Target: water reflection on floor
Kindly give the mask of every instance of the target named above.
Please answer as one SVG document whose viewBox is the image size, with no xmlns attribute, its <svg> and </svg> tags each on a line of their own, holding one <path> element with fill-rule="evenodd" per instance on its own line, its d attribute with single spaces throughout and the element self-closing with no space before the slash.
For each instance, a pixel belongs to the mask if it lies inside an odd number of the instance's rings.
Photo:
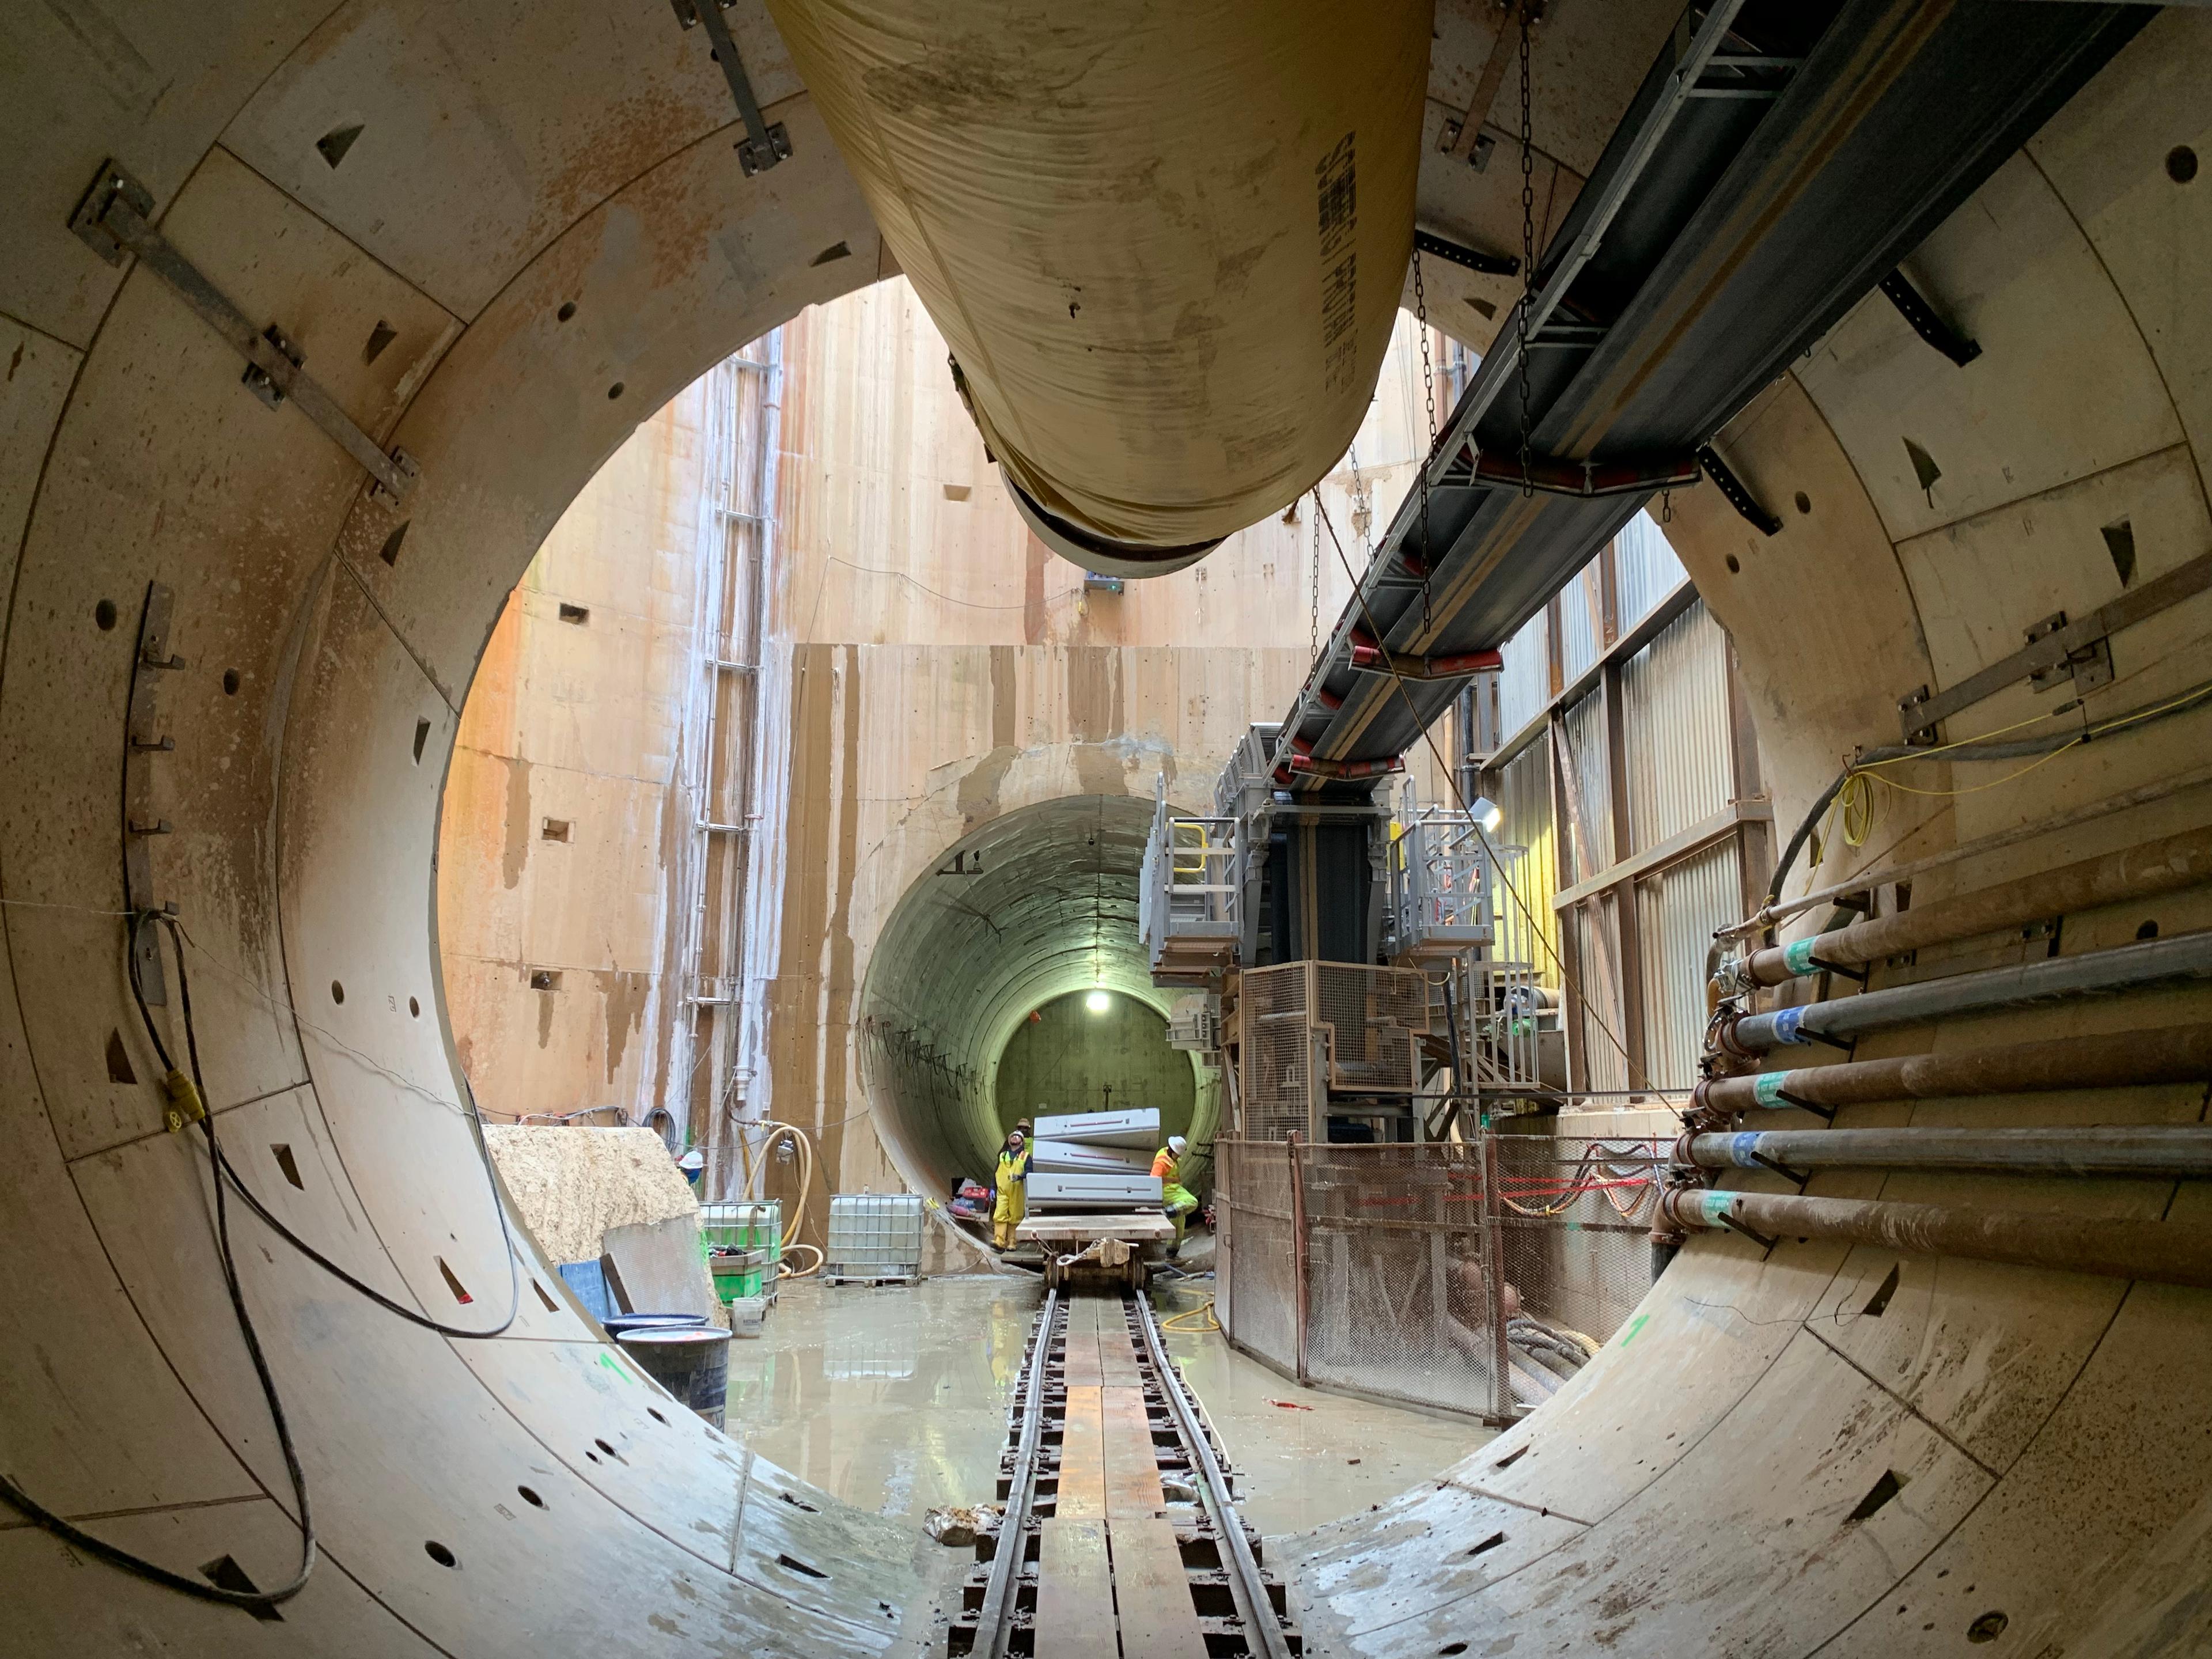
<svg viewBox="0 0 2212 1659">
<path fill-rule="evenodd" d="M 858 1507 L 920 1524 L 932 1506 L 990 1501 L 1008 1410 L 1042 1290 L 1034 1278 L 966 1277 L 930 1280 L 917 1287 L 825 1286 L 813 1279 L 788 1282 L 760 1338 L 732 1343 L 728 1407 L 729 1430 L 762 1455 Z M 1303 1389 L 1228 1348 L 1218 1334 L 1170 1333 L 1170 1341 L 1235 1462 L 1247 1516 L 1266 1534 L 1298 1530 L 1364 1509 L 1457 1462 L 1492 1432 L 1473 1420 L 1410 1412 Z M 1164 1292 L 1162 1313 L 1198 1304 L 1210 1281 Z"/>
</svg>

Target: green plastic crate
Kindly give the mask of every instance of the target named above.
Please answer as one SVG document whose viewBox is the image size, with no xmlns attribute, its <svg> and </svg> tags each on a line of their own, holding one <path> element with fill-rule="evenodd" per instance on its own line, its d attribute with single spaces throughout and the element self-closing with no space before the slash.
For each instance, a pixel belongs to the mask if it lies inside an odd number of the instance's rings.
<svg viewBox="0 0 2212 1659">
<path fill-rule="evenodd" d="M 764 1285 L 773 1289 L 781 1256 L 781 1206 L 780 1200 L 740 1200 L 702 1204 L 700 1215 L 702 1243 L 719 1298 L 726 1304 L 737 1297 L 762 1296 Z M 717 1249 L 744 1253 L 736 1256 L 714 1255 Z"/>
</svg>

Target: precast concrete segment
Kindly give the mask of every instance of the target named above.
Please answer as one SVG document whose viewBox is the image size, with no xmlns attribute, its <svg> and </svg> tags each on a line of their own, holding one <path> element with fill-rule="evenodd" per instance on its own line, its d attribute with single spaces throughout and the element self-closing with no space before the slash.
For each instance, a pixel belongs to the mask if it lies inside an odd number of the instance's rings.
<svg viewBox="0 0 2212 1659">
<path fill-rule="evenodd" d="M 2212 881 L 2212 830 L 2192 830 L 2115 854 L 2087 860 L 1995 888 L 1924 905 L 1753 952 L 1746 965 L 1747 975 L 1753 984 L 1773 986 L 1830 965 L 1862 965 L 1922 948 L 2121 901 L 2151 897 Z"/>
<path fill-rule="evenodd" d="M 1859 1036 L 1951 1016 L 1988 1012 L 2048 1000 L 2081 997 L 2212 975 L 2212 930 L 1911 985 L 1883 988 L 1833 1000 L 1738 1018 L 1728 1030 L 1727 1041 L 1743 1051 L 1758 1053 L 1779 1046 L 1805 1046 L 1820 1039 L 1845 1045 Z"/>
</svg>

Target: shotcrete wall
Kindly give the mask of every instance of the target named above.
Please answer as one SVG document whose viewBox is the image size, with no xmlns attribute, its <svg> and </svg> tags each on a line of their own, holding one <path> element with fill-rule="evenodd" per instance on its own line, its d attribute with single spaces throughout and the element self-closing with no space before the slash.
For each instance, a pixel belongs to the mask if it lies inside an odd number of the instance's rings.
<svg viewBox="0 0 2212 1659">
<path fill-rule="evenodd" d="M 504 1310 L 508 1252 L 463 1118 L 437 970 L 430 852 L 458 708 L 505 596 L 564 504 L 634 422 L 732 347 L 880 270 L 876 232 L 758 15 L 732 16 L 793 158 L 750 179 L 733 165 L 720 77 L 662 7 L 548 6 L 501 15 L 370 2 L 337 10 L 250 3 L 222 14 L 17 8 L 1 66 L 0 539 L 12 592 L 0 696 L 0 897 L 6 901 L 0 1073 L 0 1466 L 44 1504 L 188 1573 L 227 1554 L 262 1584 L 293 1570 L 292 1498 L 212 1255 L 204 1158 L 161 1128 L 155 1068 L 122 974 L 120 771 L 137 618 L 149 580 L 178 595 L 152 869 L 188 928 L 199 1043 L 227 1146 L 271 1208 L 390 1293 L 457 1322 Z M 2184 1654 L 2207 1641 L 2212 1307 L 2202 1293 L 1809 1244 L 1698 1240 L 1563 1398 L 1433 1488 L 1291 1548 L 1312 1652 L 1856 1653 Z M 1703 490 L 1676 496 L 1676 545 L 1739 645 L 1785 822 L 1854 744 L 1888 741 L 1902 692 L 2000 658 L 2052 609 L 2094 609 L 2120 579 L 2101 529 L 2129 518 L 2140 580 L 2206 550 L 2212 198 L 2176 150 L 2205 151 L 2212 16 L 2165 12 L 1910 262 L 1984 349 L 1958 371 L 1871 298 L 1721 440 L 1785 528 L 1759 542 Z M 325 1559 L 280 1625 L 182 1599 L 0 1522 L 0 1650 L 27 1655 L 671 1651 L 806 1655 L 881 1650 L 927 1619 L 902 1540 L 684 1422 L 663 1423 L 520 1240 L 517 1323 L 495 1340 L 453 1340 L 396 1322 L 241 1220 L 240 1270 L 299 1438 Z M 1926 852 L 2166 780 L 2165 799 L 1944 866 L 1919 891 L 1960 890 L 2207 818 L 2203 714 L 2060 756 L 2017 786 L 1899 805 L 1863 856 Z M 106 155 L 145 180 L 168 236 L 251 314 L 282 319 L 343 406 L 422 467 L 404 513 L 365 499 L 359 471 L 293 407 L 270 410 L 239 387 L 240 362 L 148 272 L 108 268 L 65 225 Z M 1565 5 L 1537 64 L 1548 214 L 1559 210 L 1675 15 L 1672 6 Z M 860 784 L 825 762 L 804 829 L 837 859 L 786 915 L 792 976 L 842 1034 L 855 966 L 837 928 L 857 877 Z M 2152 697 L 2203 676 L 2212 601 L 2200 596 L 2116 641 L 2126 696 Z M 2197 1087 L 1922 1109 L 1920 1121 L 2198 1121 Z M 1893 1038 L 1893 1049 L 2205 1016 L 2198 991 Z M 1428 120 L 1462 112 L 1495 44 L 1493 10 L 1440 10 Z M 1519 179 L 1429 155 L 1424 218 L 1495 232 Z M 885 905 L 966 834 L 954 767 L 923 805 L 870 808 L 923 820 L 873 887 Z M 2092 1213 L 2203 1215 L 2195 1188 L 2006 1182 L 2005 1199 Z M 856 641 L 801 652 L 803 731 L 859 720 Z M 2212 921 L 2191 895 L 2067 921 L 2066 951 Z M 1072 793 L 1086 744 L 1014 750 L 999 806 Z M 840 1035 L 778 1061 L 805 1098 L 845 1099 Z M 1822 1190 L 1988 1197 L 1988 1180 L 1823 1176 Z M 946 693 L 943 672 L 872 679 L 887 714 Z M 994 719 L 982 643 L 962 680 L 976 732 Z M 2036 711 L 2024 688 L 1982 711 L 1993 726 Z M 1863 1310 L 1893 1266 L 1899 1285 L 1879 1318 Z M 335 167 L 315 139 L 362 128 Z M 1905 438 L 1942 465 L 1922 488 Z M 1852 1520 L 1886 1475 L 1898 1495 Z"/>
</svg>

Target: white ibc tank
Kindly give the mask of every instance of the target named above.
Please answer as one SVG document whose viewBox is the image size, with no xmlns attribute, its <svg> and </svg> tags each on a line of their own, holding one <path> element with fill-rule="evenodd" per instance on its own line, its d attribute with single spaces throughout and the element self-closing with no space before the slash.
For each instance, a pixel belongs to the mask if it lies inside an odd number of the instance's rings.
<svg viewBox="0 0 2212 1659">
<path fill-rule="evenodd" d="M 1410 252 L 1431 11 L 1403 3 L 1360 9 L 1300 0 L 1266 6 L 1212 0 L 1024 0 L 979 8 L 969 0 L 767 0 L 807 84 L 893 251 L 946 339 L 978 428 L 1041 539 L 1088 568 L 1140 576 L 1183 567 L 1225 536 L 1283 509 L 1336 464 L 1355 434 L 1381 367 Z"/>
</svg>

